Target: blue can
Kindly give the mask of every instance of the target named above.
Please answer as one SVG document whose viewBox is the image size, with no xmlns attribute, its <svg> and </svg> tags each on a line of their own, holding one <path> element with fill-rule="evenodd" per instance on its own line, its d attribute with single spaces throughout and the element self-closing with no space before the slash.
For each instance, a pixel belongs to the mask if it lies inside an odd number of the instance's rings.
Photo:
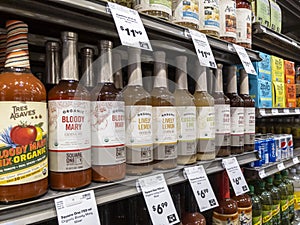
<svg viewBox="0 0 300 225">
<path fill-rule="evenodd" d="M 269 160 L 269 162 L 276 162 L 276 150 L 275 141 L 273 137 L 270 137 L 266 139 L 268 148 Z"/>
<path fill-rule="evenodd" d="M 265 157 L 264 150 L 263 139 L 256 139 L 255 142 L 255 150 L 259 151 L 258 152 L 258 155 L 260 159 L 254 162 L 254 167 L 261 167 L 265 162 Z"/>
</svg>

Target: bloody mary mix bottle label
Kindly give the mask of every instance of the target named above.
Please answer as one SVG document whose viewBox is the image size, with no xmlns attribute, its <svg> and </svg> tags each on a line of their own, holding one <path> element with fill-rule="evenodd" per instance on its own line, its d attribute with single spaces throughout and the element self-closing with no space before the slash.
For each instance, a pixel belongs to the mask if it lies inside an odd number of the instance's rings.
<svg viewBox="0 0 300 225">
<path fill-rule="evenodd" d="M 1 111 L 0 115 L 2 119 L 0 125 L 0 185 L 14 185 L 27 183 L 37 181 L 46 178 L 48 175 L 47 141 L 47 133 L 48 129 L 47 124 L 47 114 L 46 103 L 42 102 L 25 102 L 8 101 L 4 102 L 0 102 Z"/>
</svg>

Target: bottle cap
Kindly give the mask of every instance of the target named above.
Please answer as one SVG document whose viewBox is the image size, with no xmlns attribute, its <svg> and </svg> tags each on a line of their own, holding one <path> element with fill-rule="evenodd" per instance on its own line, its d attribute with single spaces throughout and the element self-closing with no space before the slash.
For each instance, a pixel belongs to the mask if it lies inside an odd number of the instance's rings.
<svg viewBox="0 0 300 225">
<path fill-rule="evenodd" d="M 165 63 L 166 53 L 162 51 L 157 51 L 153 53 L 155 61 L 158 62 Z"/>
<path fill-rule="evenodd" d="M 85 48 L 81 48 L 81 54 L 85 56 L 93 57 L 94 53 L 94 49 L 89 47 L 83 47 Z"/>
<path fill-rule="evenodd" d="M 68 31 L 64 31 L 62 32 L 61 33 L 61 39 L 64 41 L 76 41 L 78 40 L 78 36 L 77 33 Z"/>
<path fill-rule="evenodd" d="M 60 43 L 55 41 L 47 41 L 46 44 L 46 50 L 51 51 L 59 51 L 60 49 Z"/>
<path fill-rule="evenodd" d="M 100 40 L 99 43 L 100 49 L 112 49 L 113 48 L 113 44 L 112 41 L 108 40 Z"/>
</svg>

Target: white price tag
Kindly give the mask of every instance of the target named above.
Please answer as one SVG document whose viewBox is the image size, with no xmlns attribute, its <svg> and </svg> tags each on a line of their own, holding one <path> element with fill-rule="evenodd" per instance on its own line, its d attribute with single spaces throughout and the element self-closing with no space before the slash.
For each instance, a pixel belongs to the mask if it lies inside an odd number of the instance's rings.
<svg viewBox="0 0 300 225">
<path fill-rule="evenodd" d="M 200 65 L 213 68 L 217 68 L 215 60 L 210 46 L 206 35 L 195 30 L 189 29 L 189 31 L 191 35 L 195 49 L 197 53 L 198 58 L 200 62 Z"/>
<path fill-rule="evenodd" d="M 289 109 L 285 108 L 284 109 L 284 113 L 287 114 L 290 112 Z"/>
<path fill-rule="evenodd" d="M 278 113 L 278 109 L 272 109 L 272 115 L 277 115 Z"/>
<path fill-rule="evenodd" d="M 201 212 L 211 209 L 215 207 L 219 206 L 216 198 L 212 188 L 205 171 L 202 165 L 197 166 L 184 168 L 184 170 L 187 176 L 189 181 L 198 205 Z"/>
<path fill-rule="evenodd" d="M 138 12 L 135 10 L 119 5 L 114 3 L 108 2 L 108 5 L 112 15 L 119 35 L 122 45 L 139 48 L 142 49 L 152 51 L 152 47 Z"/>
<path fill-rule="evenodd" d="M 249 188 L 247 184 L 243 174 L 239 165 L 236 158 L 234 157 L 232 158 L 224 159 L 223 158 L 222 163 L 226 170 L 231 183 L 234 190 L 236 196 L 238 196 L 245 193 L 249 191 Z"/>
<path fill-rule="evenodd" d="M 294 157 L 293 159 L 293 163 L 296 164 L 300 163 L 299 162 L 299 161 L 298 157 Z"/>
<path fill-rule="evenodd" d="M 285 169 L 284 163 L 282 162 L 283 163 L 279 163 L 277 166 L 278 170 L 280 171 Z"/>
<path fill-rule="evenodd" d="M 55 204 L 59 225 L 66 225 L 64 224 L 71 225 L 89 225 L 91 224 L 96 225 L 100 225 L 100 222 L 96 203 L 95 198 L 94 191 L 90 190 L 92 191 L 88 191 L 55 199 Z"/>
<path fill-rule="evenodd" d="M 139 179 L 139 183 L 151 218 L 153 225 L 170 224 L 176 224 L 180 222 L 179 218 L 177 213 L 173 202 L 168 188 L 164 178 L 163 174 L 155 175 Z"/>
<path fill-rule="evenodd" d="M 247 53 L 244 47 L 234 44 L 233 45 L 241 61 L 246 72 L 249 74 L 257 75 L 257 74 L 251 61 L 248 54 Z"/>
<path fill-rule="evenodd" d="M 265 170 L 263 169 L 259 171 L 258 174 L 261 179 L 265 178 L 266 177 Z"/>
<path fill-rule="evenodd" d="M 299 114 L 300 112 L 300 108 L 295 108 L 295 113 Z"/>
</svg>

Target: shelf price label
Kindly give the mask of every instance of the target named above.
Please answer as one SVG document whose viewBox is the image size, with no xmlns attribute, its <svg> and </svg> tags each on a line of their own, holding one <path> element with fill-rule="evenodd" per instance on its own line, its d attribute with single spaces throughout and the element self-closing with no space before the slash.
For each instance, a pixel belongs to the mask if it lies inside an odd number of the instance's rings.
<svg viewBox="0 0 300 225">
<path fill-rule="evenodd" d="M 157 174 L 159 175 L 148 176 L 150 177 L 140 178 L 138 181 L 144 197 L 153 225 L 167 224 L 170 225 L 179 223 L 180 221 L 173 202 L 163 174 Z"/>
<path fill-rule="evenodd" d="M 100 225 L 100 222 L 96 203 L 95 198 L 94 191 L 92 190 L 59 198 L 55 199 L 55 204 L 59 225 L 63 225 L 67 224 L 70 225 L 89 225 L 91 224 L 96 225 Z"/>
<path fill-rule="evenodd" d="M 233 45 L 233 46 L 235 49 L 241 61 L 246 72 L 249 74 L 257 75 L 257 74 L 251 61 L 248 54 L 247 53 L 244 47 L 234 44 Z"/>
<path fill-rule="evenodd" d="M 261 170 L 259 170 L 258 174 L 261 179 L 265 178 L 266 177 L 265 170 L 263 169 Z"/>
<path fill-rule="evenodd" d="M 184 168 L 184 172 L 186 175 L 188 179 L 194 194 L 196 200 L 200 210 L 202 212 L 216 207 L 219 206 L 215 195 L 212 188 L 205 171 L 204 167 L 201 165 L 197 166 Z"/>
<path fill-rule="evenodd" d="M 237 161 L 236 157 L 234 157 L 232 158 L 224 159 L 223 158 L 222 163 L 225 168 L 231 183 L 234 190 L 236 196 L 238 196 L 245 193 L 249 191 L 249 188 L 246 182 L 245 178 Z"/>
<path fill-rule="evenodd" d="M 152 47 L 145 29 L 138 12 L 137 11 L 114 3 L 108 2 L 109 8 L 114 20 L 122 45 L 139 48 L 142 49 L 152 51 Z"/>
<path fill-rule="evenodd" d="M 294 157 L 293 159 L 293 163 L 296 164 L 300 163 L 299 162 L 299 161 L 298 157 Z"/>
<path fill-rule="evenodd" d="M 284 163 L 282 162 L 278 164 L 277 167 L 279 171 L 281 171 L 285 169 Z"/>
<path fill-rule="evenodd" d="M 210 46 L 206 35 L 197 31 L 190 29 L 189 28 L 189 32 L 193 41 L 194 46 L 199 60 L 201 65 L 206 67 L 217 68 L 215 60 Z"/>
</svg>

